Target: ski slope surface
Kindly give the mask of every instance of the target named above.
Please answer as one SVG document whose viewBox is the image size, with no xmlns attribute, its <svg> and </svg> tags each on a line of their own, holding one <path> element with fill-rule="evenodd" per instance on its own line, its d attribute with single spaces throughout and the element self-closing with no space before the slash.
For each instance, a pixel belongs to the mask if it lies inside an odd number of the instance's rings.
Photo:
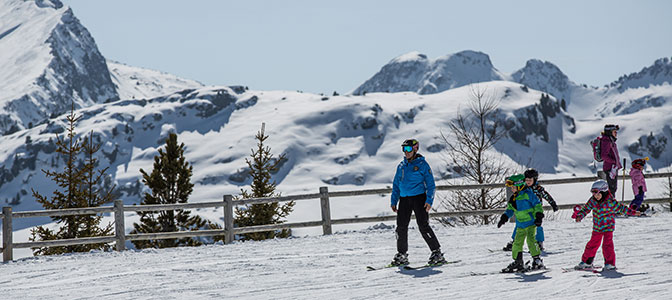
<svg viewBox="0 0 672 300">
<path fill-rule="evenodd" d="M 542 255 L 548 271 L 538 274 L 502 274 L 497 272 L 511 262 L 510 252 L 499 251 L 509 239 L 514 226 L 511 222 L 498 229 L 494 226 L 444 227 L 431 220 L 447 259 L 461 262 L 440 267 L 417 270 L 403 270 L 395 268 L 367 272 L 366 265 L 381 266 L 387 264 L 395 253 L 395 235 L 392 223 L 355 231 L 344 230 L 329 236 L 309 236 L 267 241 L 166 249 L 132 250 L 121 252 L 96 252 L 55 256 L 26 258 L 0 265 L 0 293 L 3 299 L 408 299 L 510 299 L 514 297 L 541 299 L 669 299 L 672 295 L 671 254 L 668 243 L 672 237 L 672 212 L 659 212 L 647 218 L 617 218 L 614 237 L 617 270 L 598 273 L 587 271 L 562 271 L 577 264 L 593 229 L 590 215 L 579 224 L 570 219 L 568 210 L 550 214 L 544 225 L 546 236 L 546 253 Z M 423 265 L 430 253 L 416 228 L 411 227 L 409 235 L 409 258 L 412 265 Z M 594 263 L 605 265 L 600 250 Z"/>
</svg>

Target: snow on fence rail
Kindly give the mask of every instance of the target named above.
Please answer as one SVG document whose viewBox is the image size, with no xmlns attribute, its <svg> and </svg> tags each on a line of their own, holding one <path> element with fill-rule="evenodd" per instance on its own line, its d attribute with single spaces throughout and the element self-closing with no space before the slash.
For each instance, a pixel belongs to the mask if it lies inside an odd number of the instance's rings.
<svg viewBox="0 0 672 300">
<path fill-rule="evenodd" d="M 344 197 L 383 194 L 391 194 L 392 188 L 329 192 L 327 187 L 319 187 L 319 193 L 275 197 L 234 200 L 232 195 L 224 195 L 223 201 L 196 203 L 124 206 L 122 200 L 116 200 L 113 206 L 34 211 L 12 212 L 12 207 L 3 207 L 2 212 L 3 241 L 1 249 L 3 253 L 3 262 L 13 261 L 13 248 L 25 248 L 103 243 L 115 243 L 117 252 L 125 250 L 125 242 L 136 240 L 163 239 L 205 236 L 218 236 L 223 235 L 225 244 L 231 243 L 234 239 L 235 234 L 269 231 L 282 229 L 323 226 L 323 234 L 327 235 L 332 233 L 332 225 L 389 221 L 396 219 L 396 215 L 339 219 L 331 219 L 329 202 L 331 197 Z M 66 216 L 73 215 L 90 215 L 102 213 L 114 213 L 115 221 L 115 236 L 108 236 L 28 242 L 13 242 L 13 233 L 12 222 L 13 218 Z M 224 229 L 175 232 L 170 232 L 135 234 L 125 234 L 124 212 L 131 211 L 158 211 L 182 209 L 209 208 L 223 207 L 224 223 Z M 238 205 L 257 204 L 277 202 L 282 202 L 320 199 L 321 205 L 321 220 L 304 222 L 263 225 L 240 227 L 234 227 L 233 207 Z M 498 214 L 503 212 L 504 208 L 498 209 L 443 212 L 435 212 L 430 215 L 434 217 L 468 216 Z M 440 185 L 435 188 L 439 191 L 492 188 L 504 188 L 503 184 Z M 597 180 L 599 176 L 542 180 L 538 181 L 545 185 L 591 182 Z M 659 178 L 672 177 L 672 172 L 646 174 L 644 178 Z M 672 198 L 646 199 L 647 203 L 672 203 Z M 576 204 L 557 205 L 559 209 L 572 209 Z M 630 179 L 626 174 L 625 178 Z"/>
</svg>

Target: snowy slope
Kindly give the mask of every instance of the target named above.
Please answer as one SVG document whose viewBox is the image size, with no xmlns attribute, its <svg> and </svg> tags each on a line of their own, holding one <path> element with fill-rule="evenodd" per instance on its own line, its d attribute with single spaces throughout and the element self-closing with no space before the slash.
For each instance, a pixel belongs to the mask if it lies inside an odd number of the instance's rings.
<svg viewBox="0 0 672 300">
<path fill-rule="evenodd" d="M 77 133 L 81 135 L 93 131 L 96 138 L 104 144 L 99 156 L 103 167 L 110 166 L 111 180 L 117 183 L 122 196 L 130 203 L 138 203 L 141 190 L 137 183 L 140 178 L 139 168 L 151 168 L 152 161 L 168 132 L 178 132 L 180 142 L 187 144 L 186 157 L 194 166 L 193 182 L 197 183 L 192 201 L 210 201 L 221 198 L 224 193 L 239 193 L 239 188 L 250 184 L 245 160 L 256 143 L 254 135 L 265 121 L 269 137 L 268 144 L 276 154 L 286 153 L 288 158 L 274 178 L 285 192 L 312 191 L 323 184 L 345 189 L 364 186 L 389 185 L 396 165 L 401 158 L 399 143 L 410 136 L 421 140 L 421 151 L 429 160 L 438 179 L 447 178 L 452 174 L 442 160 L 440 133 L 460 109 L 466 109 L 472 86 L 466 86 L 437 94 L 423 96 L 412 93 L 385 94 L 379 93 L 356 96 L 323 97 L 318 95 L 281 91 L 248 91 L 239 87 L 218 87 L 184 91 L 148 100 L 124 100 L 91 106 L 76 112 L 83 117 L 77 126 Z M 19 197 L 15 210 L 39 209 L 29 192 L 33 188 L 45 194 L 54 188 L 44 177 L 41 169 L 58 169 L 62 167 L 54 150 L 53 140 L 56 134 L 62 134 L 65 122 L 63 115 L 44 124 L 0 138 L 3 146 L 0 150 L 0 198 L 8 202 Z M 525 142 L 544 148 L 545 153 L 536 153 L 536 157 L 557 156 L 558 148 L 556 141 L 563 135 L 567 117 L 553 100 L 548 101 L 554 109 L 549 116 L 540 104 L 541 93 L 533 90 L 523 91 L 514 83 L 499 80 L 478 86 L 496 95 L 507 94 L 500 115 Z M 542 116 L 541 120 L 533 119 L 530 124 L 544 123 L 545 132 L 524 132 L 521 112 Z M 555 162 L 547 161 L 538 168 L 553 170 Z M 511 155 L 513 164 L 528 160 Z M 513 155 L 512 148 L 504 148 L 502 152 Z M 21 228 L 26 225 L 16 224 L 14 228 Z"/>
<path fill-rule="evenodd" d="M 672 260 L 669 251 L 669 241 L 672 237 L 672 213 L 659 213 L 649 218 L 618 218 L 614 236 L 617 270 L 600 274 L 586 271 L 563 272 L 562 268 L 570 268 L 579 262 L 583 249 L 591 234 L 592 222 L 589 217 L 579 223 L 573 222 L 566 213 L 559 213 L 555 220 L 544 222 L 547 252 L 542 257 L 549 271 L 536 275 L 496 274 L 511 261 L 510 253 L 497 250 L 493 253 L 487 249 L 499 249 L 509 240 L 513 225 L 509 223 L 500 229 L 493 225 L 450 228 L 434 227 L 448 260 L 462 260 L 457 264 L 421 270 L 409 271 L 392 268 L 378 271 L 365 271 L 365 265 L 385 265 L 396 252 L 393 229 L 372 229 L 356 231 L 342 231 L 330 236 L 319 236 L 185 248 L 102 253 L 98 252 L 22 259 L 1 265 L 0 293 L 6 299 L 295 299 L 515 299 L 522 298 L 553 299 L 670 299 L 672 282 L 669 270 Z M 413 265 L 423 264 L 430 253 L 416 228 L 411 228 L 409 235 L 409 257 Z M 604 265 L 602 254 L 599 250 L 594 263 Z"/>
<path fill-rule="evenodd" d="M 148 99 L 170 94 L 187 89 L 194 89 L 203 87 L 203 84 L 193 80 L 185 79 L 163 72 L 131 66 L 114 61 L 108 60 L 107 63 L 112 79 L 117 89 L 120 99 Z"/>
</svg>

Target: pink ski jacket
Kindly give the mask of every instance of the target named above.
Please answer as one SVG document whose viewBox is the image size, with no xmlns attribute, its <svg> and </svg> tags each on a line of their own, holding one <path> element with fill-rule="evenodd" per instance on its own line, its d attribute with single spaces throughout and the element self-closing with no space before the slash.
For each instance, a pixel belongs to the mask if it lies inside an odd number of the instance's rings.
<svg viewBox="0 0 672 300">
<path fill-rule="evenodd" d="M 634 195 L 637 195 L 639 192 L 639 187 L 641 186 L 643 191 L 646 192 L 647 190 L 645 179 L 641 170 L 637 169 L 639 168 L 631 168 L 630 173 L 629 173 L 631 177 L 632 187 Z"/>
</svg>

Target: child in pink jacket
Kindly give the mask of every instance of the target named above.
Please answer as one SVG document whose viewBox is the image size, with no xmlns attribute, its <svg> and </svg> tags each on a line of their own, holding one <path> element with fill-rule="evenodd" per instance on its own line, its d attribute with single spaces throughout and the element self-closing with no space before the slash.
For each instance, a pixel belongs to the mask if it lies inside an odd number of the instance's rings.
<svg viewBox="0 0 672 300">
<path fill-rule="evenodd" d="M 642 159 L 637 159 L 632 162 L 632 167 L 630 171 L 633 193 L 635 197 L 630 204 L 630 209 L 637 210 L 641 207 L 644 200 L 644 194 L 647 190 L 645 179 L 642 172 L 648 158 L 648 157 Z"/>
<path fill-rule="evenodd" d="M 613 239 L 613 234 L 615 227 L 615 214 L 641 215 L 640 213 L 629 208 L 617 202 L 610 193 L 608 183 L 602 179 L 594 182 L 591 188 L 592 196 L 582 208 L 576 212 L 576 222 L 580 222 L 586 215 L 592 211 L 593 215 L 593 229 L 591 237 L 586 246 L 580 262 L 574 269 L 582 269 L 593 268 L 592 264 L 596 253 L 602 243 L 602 251 L 605 261 L 604 270 L 615 270 L 615 255 Z"/>
</svg>

